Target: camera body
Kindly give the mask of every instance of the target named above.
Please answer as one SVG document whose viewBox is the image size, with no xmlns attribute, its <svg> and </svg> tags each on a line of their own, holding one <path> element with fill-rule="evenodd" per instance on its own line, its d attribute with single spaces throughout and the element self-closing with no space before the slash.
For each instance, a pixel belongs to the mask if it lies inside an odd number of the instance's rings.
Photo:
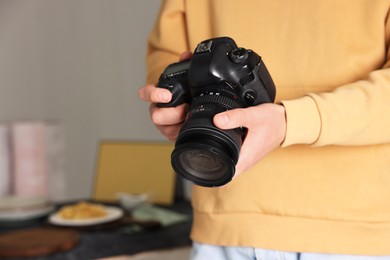
<svg viewBox="0 0 390 260">
<path fill-rule="evenodd" d="M 157 87 L 169 89 L 173 95 L 170 103 L 158 103 L 159 107 L 173 107 L 188 102 L 190 106 L 187 118 L 179 133 L 171 159 L 174 171 L 198 185 L 210 187 L 224 185 L 232 179 L 242 143 L 245 137 L 246 129 L 242 128 L 223 130 L 216 127 L 212 121 L 215 114 L 232 109 L 253 106 L 274 101 L 276 90 L 272 79 L 260 56 L 250 49 L 241 48 L 228 36 L 206 40 L 198 44 L 191 59 L 171 64 L 164 71 L 160 77 Z"/>
</svg>

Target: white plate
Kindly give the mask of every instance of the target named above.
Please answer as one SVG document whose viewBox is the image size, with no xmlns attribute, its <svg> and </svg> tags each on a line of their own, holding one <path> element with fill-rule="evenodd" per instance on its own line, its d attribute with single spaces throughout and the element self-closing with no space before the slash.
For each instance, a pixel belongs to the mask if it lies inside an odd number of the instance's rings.
<svg viewBox="0 0 390 260">
<path fill-rule="evenodd" d="M 49 221 L 51 224 L 63 226 L 86 226 L 100 224 L 113 221 L 118 219 L 122 217 L 123 215 L 123 210 L 117 207 L 105 206 L 106 211 L 107 215 L 103 217 L 86 219 L 65 219 L 59 216 L 57 213 L 53 214 L 49 217 Z"/>
<path fill-rule="evenodd" d="M 16 209 L 24 209 L 32 207 L 36 207 L 45 206 L 48 202 L 46 198 L 42 197 L 37 197 L 17 196 L 8 196 L 10 197 L 6 197 L 0 198 L 0 211 L 12 211 Z"/>
<path fill-rule="evenodd" d="M 50 205 L 40 207 L 27 209 L 15 209 L 7 211 L 0 211 L 0 222 L 11 222 L 24 221 L 42 217 L 47 215 L 54 210 L 54 206 Z"/>
</svg>

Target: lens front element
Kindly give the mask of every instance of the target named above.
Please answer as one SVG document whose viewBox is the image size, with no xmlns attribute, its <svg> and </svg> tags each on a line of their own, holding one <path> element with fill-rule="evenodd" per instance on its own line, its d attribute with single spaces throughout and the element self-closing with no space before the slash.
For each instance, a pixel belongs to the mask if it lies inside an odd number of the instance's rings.
<svg viewBox="0 0 390 260">
<path fill-rule="evenodd" d="M 233 178 L 235 171 L 235 157 L 234 160 L 230 150 L 225 144 L 223 144 L 214 141 L 209 139 L 203 139 L 202 143 L 188 141 L 181 145 L 176 146 L 171 156 L 172 166 L 176 172 L 185 178 L 200 186 L 211 187 L 221 186 L 229 182 Z"/>
<path fill-rule="evenodd" d="M 224 175 L 227 170 L 227 167 L 225 163 L 217 154 L 210 152 L 206 150 L 196 149 L 190 149 L 183 152 L 179 155 L 179 161 L 184 170 L 194 176 L 198 178 L 213 181 L 220 179 Z"/>
</svg>

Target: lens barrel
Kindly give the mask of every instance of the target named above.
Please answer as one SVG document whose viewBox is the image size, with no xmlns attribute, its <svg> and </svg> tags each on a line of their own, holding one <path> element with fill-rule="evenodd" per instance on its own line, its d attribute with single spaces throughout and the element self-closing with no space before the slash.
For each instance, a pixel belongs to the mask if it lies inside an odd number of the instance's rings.
<svg viewBox="0 0 390 260">
<path fill-rule="evenodd" d="M 178 137 L 176 141 L 175 148 L 171 156 L 171 160 L 174 170 L 185 178 L 200 186 L 212 187 L 224 185 L 232 179 L 235 173 L 235 166 L 238 160 L 239 155 L 245 130 L 240 128 L 225 130 L 217 128 L 213 123 L 213 117 L 217 113 L 242 106 L 233 99 L 222 95 L 211 95 L 207 94 L 194 98 L 186 121 L 182 127 Z"/>
</svg>

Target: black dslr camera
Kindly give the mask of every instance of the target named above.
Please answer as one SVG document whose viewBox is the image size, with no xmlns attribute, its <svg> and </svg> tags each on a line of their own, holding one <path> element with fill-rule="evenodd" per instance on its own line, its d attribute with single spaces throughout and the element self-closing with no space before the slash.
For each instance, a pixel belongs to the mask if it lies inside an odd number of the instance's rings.
<svg viewBox="0 0 390 260">
<path fill-rule="evenodd" d="M 236 108 L 243 108 L 269 102 L 274 102 L 275 94 L 275 87 L 272 79 L 265 65 L 257 54 L 251 50 L 237 47 L 236 43 L 231 38 L 223 37 L 206 40 L 200 43 L 195 50 L 192 59 L 172 64 L 167 67 L 160 77 L 158 87 L 170 90 L 173 95 L 170 103 L 158 103 L 159 107 L 170 107 L 177 106 L 183 103 L 191 103 L 186 120 L 179 133 L 171 157 L 172 166 L 177 173 L 198 185 L 210 187 L 223 185 L 231 180 L 235 172 L 235 166 L 238 160 L 240 149 L 246 134 L 246 128 L 239 128 L 228 130 L 219 129 L 213 123 L 213 118 L 217 113 Z"/>
</svg>

